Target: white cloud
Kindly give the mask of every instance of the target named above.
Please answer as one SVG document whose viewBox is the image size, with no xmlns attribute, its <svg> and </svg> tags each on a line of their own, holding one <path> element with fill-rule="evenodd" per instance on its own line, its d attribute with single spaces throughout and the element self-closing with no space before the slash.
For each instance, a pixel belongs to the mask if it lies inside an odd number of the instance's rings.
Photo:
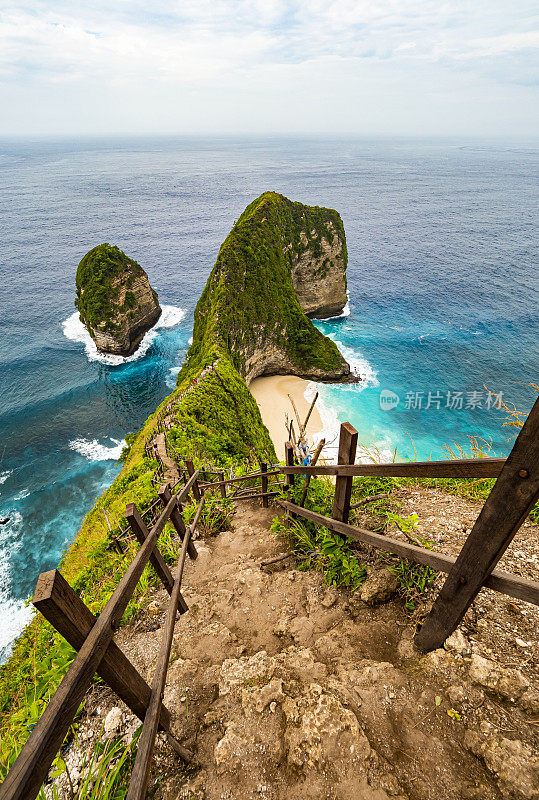
<svg viewBox="0 0 539 800">
<path fill-rule="evenodd" d="M 84 100 L 97 95 L 125 110 L 126 97 L 136 98 L 153 106 L 156 98 L 167 107 L 164 113 L 155 108 L 154 125 L 176 118 L 180 130 L 184 124 L 183 112 L 173 116 L 171 109 L 188 98 L 193 110 L 205 103 L 208 117 L 222 101 L 224 115 L 258 114 L 258 120 L 267 118 L 266 109 L 274 106 L 272 97 L 277 88 L 266 81 L 269 74 L 279 74 L 281 97 L 292 84 L 302 96 L 291 100 L 292 108 L 302 106 L 304 119 L 316 120 L 320 96 L 314 77 L 331 87 L 346 113 L 350 113 L 347 97 L 359 81 L 373 94 L 362 102 L 387 103 L 388 120 L 391 112 L 386 91 L 388 81 L 397 87 L 396 97 L 417 107 L 429 92 L 436 93 L 439 86 L 452 86 L 465 105 L 469 92 L 491 96 L 494 110 L 496 93 L 506 95 L 510 85 L 531 83 L 529 52 L 538 46 L 539 35 L 530 23 L 532 7 L 528 0 L 517 0 L 509 10 L 503 0 L 491 0 L 488 10 L 464 0 L 433 2 L 429 0 L 178 0 L 174 3 L 157 0 L 150 6 L 141 0 L 84 3 L 55 0 L 28 2 L 5 6 L 0 18 L 0 79 L 22 123 L 24 102 L 31 106 L 37 91 L 44 99 L 42 108 L 31 107 L 26 114 L 34 120 L 53 118 L 53 107 L 68 102 L 68 86 L 81 93 L 81 101 L 69 93 L 73 119 Z M 266 94 L 242 105 L 242 95 L 257 88 Z M 197 124 L 204 128 L 202 110 Z M 53 103 L 48 111 L 45 96 Z M 282 116 L 274 112 L 275 122 Z"/>
</svg>

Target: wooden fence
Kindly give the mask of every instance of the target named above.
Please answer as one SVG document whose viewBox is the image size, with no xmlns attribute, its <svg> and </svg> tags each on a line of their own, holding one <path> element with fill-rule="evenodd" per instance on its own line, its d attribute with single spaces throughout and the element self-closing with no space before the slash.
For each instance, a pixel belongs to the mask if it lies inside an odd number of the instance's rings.
<svg viewBox="0 0 539 800">
<path fill-rule="evenodd" d="M 298 476 L 306 476 L 306 486 L 313 475 L 336 476 L 332 517 L 327 517 L 303 508 L 306 491 L 298 505 L 286 500 L 280 502 L 291 514 L 310 520 L 339 534 L 447 573 L 447 578 L 429 614 L 415 637 L 416 646 L 425 652 L 438 648 L 457 627 L 480 589 L 485 586 L 513 597 L 539 605 L 539 583 L 495 569 L 496 565 L 539 498 L 539 400 L 537 400 L 521 430 L 508 457 L 383 464 L 355 464 L 358 433 L 348 422 L 341 426 L 337 466 L 295 466 L 292 442 L 285 444 L 286 467 L 281 468 L 291 486 Z M 353 476 L 432 478 L 497 478 L 495 483 L 458 557 L 454 558 L 368 531 L 348 524 Z"/>
<path fill-rule="evenodd" d="M 492 458 L 397 464 L 355 464 L 358 432 L 347 422 L 341 426 L 337 466 L 295 465 L 293 442 L 285 443 L 285 466 L 272 469 L 262 462 L 258 471 L 226 479 L 222 470 L 196 470 L 192 462 L 186 459 L 179 480 L 184 484 L 176 493 L 165 483 L 158 490 L 159 499 L 142 513 L 132 502 L 126 509 L 127 528 L 121 534 L 131 533 L 141 545 L 99 617 L 95 617 L 56 569 L 40 574 L 32 603 L 78 652 L 0 788 L 0 800 L 35 800 L 96 671 L 143 722 L 143 726 L 126 800 L 142 800 L 145 796 L 157 729 L 166 731 L 169 742 L 181 758 L 189 762 L 194 756 L 171 734 L 171 717 L 162 700 L 177 613 L 189 610 L 180 590 L 187 555 L 196 560 L 197 552 L 192 537 L 210 489 L 234 500 L 260 499 L 267 508 L 269 498 L 279 496 L 283 482 L 270 483 L 269 478 L 284 476 L 284 487 L 290 489 L 301 476 L 306 476 L 300 503 L 279 500 L 291 515 L 306 519 L 346 537 L 449 574 L 416 638 L 416 645 L 425 652 L 440 646 L 457 626 L 482 586 L 539 605 L 539 583 L 494 568 L 539 497 L 539 399 L 524 425 L 507 459 Z M 379 477 L 448 478 L 497 478 L 494 485 L 457 559 L 348 524 L 353 478 L 358 475 Z M 146 564 L 150 563 L 170 596 L 168 610 L 154 676 L 150 687 L 112 639 Z M 315 475 L 336 476 L 331 518 L 303 508 L 311 479 Z M 173 523 L 182 543 L 174 574 L 169 569 L 156 544 L 167 522 Z M 195 516 L 188 526 L 184 522 L 181 506 L 191 492 L 197 504 Z M 164 509 L 148 529 L 150 514 L 158 507 Z"/>
<path fill-rule="evenodd" d="M 188 763 L 194 756 L 172 735 L 170 712 L 162 702 L 176 618 L 188 610 L 181 588 L 186 556 L 196 560 L 197 553 L 192 536 L 199 521 L 210 489 L 218 490 L 221 496 L 235 499 L 260 498 L 266 507 L 269 498 L 280 494 L 268 482 L 269 478 L 279 473 L 279 469 L 269 471 L 264 463 L 259 471 L 225 480 L 223 471 L 196 470 L 188 458 L 185 463 L 185 474 L 179 478 L 185 484 L 174 494 L 166 483 L 158 489 L 159 499 L 141 513 L 133 502 L 126 506 L 127 527 L 121 535 L 132 534 L 141 545 L 100 615 L 96 618 L 56 569 L 43 573 L 38 578 L 32 604 L 74 648 L 77 654 L 0 788 L 0 800 L 35 800 L 96 672 L 143 722 L 126 800 L 142 800 L 145 796 L 157 731 L 161 729 L 178 755 Z M 157 663 L 151 686 L 144 679 L 114 641 L 113 637 L 145 567 L 149 562 L 170 596 Z M 182 543 L 174 574 L 170 570 L 158 548 L 158 539 L 168 521 L 172 523 Z M 183 522 L 182 505 L 190 493 L 197 502 L 195 516 L 188 526 Z M 163 510 L 149 529 L 144 517 L 159 504 Z M 244 490 L 236 490 L 242 482 L 260 482 L 261 492 L 252 486 Z M 210 483 L 210 474 L 218 479 Z"/>
</svg>

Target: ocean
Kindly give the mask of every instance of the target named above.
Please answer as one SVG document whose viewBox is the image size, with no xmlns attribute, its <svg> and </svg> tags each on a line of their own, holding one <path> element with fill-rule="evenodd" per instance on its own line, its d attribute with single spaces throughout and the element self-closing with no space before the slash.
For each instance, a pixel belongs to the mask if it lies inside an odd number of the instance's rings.
<svg viewBox="0 0 539 800">
<path fill-rule="evenodd" d="M 172 388 L 191 335 L 193 310 L 224 238 L 245 206 L 265 189 L 274 189 L 295 200 L 336 208 L 344 219 L 349 253 L 349 306 L 341 317 L 316 324 L 337 342 L 364 380 L 356 386 L 318 386 L 326 437 L 331 440 L 340 421 L 348 420 L 358 429 L 363 447 L 388 458 L 396 447 L 399 457 L 442 458 L 454 441 L 465 448 L 471 435 L 488 441 L 496 455 L 506 455 L 511 446 L 499 398 L 528 412 L 537 394 L 525 384 L 538 381 L 537 312 L 537 147 L 532 143 L 437 140 L 165 137 L 161 138 L 18 141 L 0 140 L 1 281 L 0 354 L 0 519 L 9 519 L 0 529 L 0 662 L 31 613 L 24 600 L 32 593 L 38 573 L 56 566 L 94 501 L 120 471 L 117 461 L 126 434 L 137 429 Z M 136 355 L 126 360 L 99 356 L 79 322 L 74 307 L 76 266 L 88 249 L 104 241 L 116 244 L 145 267 L 165 312 Z"/>
</svg>

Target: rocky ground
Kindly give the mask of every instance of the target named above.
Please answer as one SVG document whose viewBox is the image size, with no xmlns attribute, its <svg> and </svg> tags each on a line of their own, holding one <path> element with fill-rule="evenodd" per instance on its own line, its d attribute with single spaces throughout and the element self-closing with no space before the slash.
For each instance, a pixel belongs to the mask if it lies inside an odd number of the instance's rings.
<svg viewBox="0 0 539 800">
<path fill-rule="evenodd" d="M 184 595 L 191 609 L 178 620 L 164 701 L 171 711 L 178 739 L 196 751 L 196 765 L 184 766 L 160 737 L 148 795 L 167 800 L 293 800 L 306 797 L 327 800 L 383 800 L 393 798 L 420 800 L 539 798 L 539 693 L 536 688 L 538 609 L 484 589 L 461 627 L 441 649 L 423 657 L 412 645 L 417 618 L 428 606 L 411 616 L 392 595 L 391 573 L 378 561 L 362 590 L 353 596 L 327 587 L 318 573 L 297 571 L 291 559 L 261 570 L 260 561 L 285 552 L 287 547 L 268 530 L 276 509 L 265 510 L 253 504 L 238 506 L 231 530 L 197 543 L 200 558 L 188 566 Z M 409 488 L 401 490 L 402 513 L 418 512 L 420 530 L 442 551 L 456 554 L 481 506 L 432 490 Z M 152 677 L 168 596 L 157 591 L 142 619 L 120 631 L 118 642 L 148 680 Z M 104 726 L 104 738 L 135 731 L 138 724 L 106 687 L 94 687 L 80 731 L 81 748 Z M 525 526 L 504 558 L 503 568 L 535 577 L 539 548 L 536 526 Z M 76 782 L 80 757 L 74 744 L 65 756 Z"/>
</svg>

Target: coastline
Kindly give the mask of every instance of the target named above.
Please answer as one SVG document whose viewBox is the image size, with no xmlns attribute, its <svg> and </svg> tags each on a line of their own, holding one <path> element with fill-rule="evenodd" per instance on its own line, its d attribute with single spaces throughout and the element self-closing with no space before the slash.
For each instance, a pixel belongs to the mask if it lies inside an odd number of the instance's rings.
<svg viewBox="0 0 539 800">
<path fill-rule="evenodd" d="M 311 404 L 305 397 L 305 393 L 309 385 L 310 381 L 290 375 L 277 375 L 257 378 L 253 380 L 249 388 L 260 410 L 263 421 L 269 432 L 279 459 L 284 459 L 284 444 L 288 437 L 285 424 L 285 420 L 287 413 L 289 419 L 294 419 L 294 427 L 297 436 L 298 428 L 289 395 L 293 398 L 300 416 L 303 422 Z M 323 427 L 322 419 L 318 410 L 315 405 L 307 426 L 307 435 L 311 443 Z"/>
</svg>

